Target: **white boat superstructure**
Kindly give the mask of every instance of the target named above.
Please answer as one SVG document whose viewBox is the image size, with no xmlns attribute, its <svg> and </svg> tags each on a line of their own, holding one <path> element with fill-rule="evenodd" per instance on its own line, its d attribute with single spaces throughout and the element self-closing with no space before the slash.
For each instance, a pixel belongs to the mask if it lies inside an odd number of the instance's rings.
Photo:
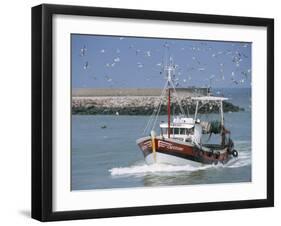
<svg viewBox="0 0 281 226">
<path fill-rule="evenodd" d="M 176 139 L 184 141 L 189 141 L 192 139 L 195 123 L 194 119 L 182 116 L 184 117 L 177 116 L 177 117 L 173 119 L 172 123 L 170 125 L 170 138 Z M 165 138 L 169 138 L 168 136 L 168 132 L 169 126 L 167 122 L 164 122 L 160 123 L 160 131 L 161 135 Z"/>
</svg>

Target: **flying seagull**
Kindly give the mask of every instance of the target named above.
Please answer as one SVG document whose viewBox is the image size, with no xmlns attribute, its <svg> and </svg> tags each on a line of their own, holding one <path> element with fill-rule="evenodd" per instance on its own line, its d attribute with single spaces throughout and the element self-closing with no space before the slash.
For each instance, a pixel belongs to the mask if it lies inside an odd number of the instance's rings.
<svg viewBox="0 0 281 226">
<path fill-rule="evenodd" d="M 84 44 L 83 48 L 80 49 L 80 56 L 85 56 L 86 54 L 87 49 L 85 45 Z"/>
<path fill-rule="evenodd" d="M 83 68 L 85 69 L 83 70 L 87 70 L 89 66 L 89 64 L 87 60 L 84 64 Z"/>
</svg>

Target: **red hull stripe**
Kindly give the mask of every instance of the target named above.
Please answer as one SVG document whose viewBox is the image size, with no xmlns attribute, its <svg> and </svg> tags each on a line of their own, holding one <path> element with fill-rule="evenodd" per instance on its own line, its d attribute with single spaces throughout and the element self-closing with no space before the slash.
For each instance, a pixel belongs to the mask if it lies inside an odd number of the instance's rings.
<svg viewBox="0 0 281 226">
<path fill-rule="evenodd" d="M 157 139 L 156 146 L 156 152 L 174 156 L 185 159 L 206 164 L 215 164 L 219 162 L 223 163 L 224 164 L 229 161 L 231 155 L 226 152 L 224 154 L 216 155 L 209 152 L 205 152 L 195 147 L 190 146 L 162 140 Z M 146 140 L 138 144 L 143 153 L 144 157 L 145 157 L 151 153 L 152 153 L 151 141 L 150 140 Z"/>
</svg>

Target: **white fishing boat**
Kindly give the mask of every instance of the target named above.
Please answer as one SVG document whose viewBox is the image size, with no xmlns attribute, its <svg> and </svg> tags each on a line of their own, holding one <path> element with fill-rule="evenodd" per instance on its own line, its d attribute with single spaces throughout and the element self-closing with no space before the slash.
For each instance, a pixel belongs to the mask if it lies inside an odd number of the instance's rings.
<svg viewBox="0 0 281 226">
<path fill-rule="evenodd" d="M 177 95 L 173 80 L 175 73 L 175 66 L 170 63 L 169 65 L 164 67 L 164 72 L 167 78 L 160 100 L 159 106 L 157 106 L 157 110 L 152 116 L 148 124 L 153 124 L 152 128 L 149 135 L 139 138 L 136 142 L 143 154 L 147 164 L 159 163 L 177 165 L 184 165 L 188 164 L 194 166 L 205 164 L 215 164 L 220 163 L 225 164 L 233 157 L 237 157 L 238 153 L 234 148 L 234 144 L 230 137 L 230 131 L 225 128 L 223 106 L 223 101 L 228 99 L 224 97 L 207 96 L 193 97 L 191 98 L 196 104 L 195 112 L 193 117 L 186 116 L 180 101 Z M 207 103 L 211 103 L 213 105 L 217 105 L 219 110 L 218 116 L 218 120 L 208 121 L 201 121 L 198 114 L 200 108 Z M 167 98 L 167 121 L 159 124 L 160 131 L 157 135 L 155 128 L 161 106 L 164 98 Z M 173 96 L 181 109 L 181 114 L 175 117 L 171 121 L 171 92 L 173 92 Z M 213 135 L 211 134 L 220 135 L 220 142 L 211 144 L 203 143 L 202 136 L 205 134 Z M 144 131 L 147 132 L 148 125 Z"/>
</svg>

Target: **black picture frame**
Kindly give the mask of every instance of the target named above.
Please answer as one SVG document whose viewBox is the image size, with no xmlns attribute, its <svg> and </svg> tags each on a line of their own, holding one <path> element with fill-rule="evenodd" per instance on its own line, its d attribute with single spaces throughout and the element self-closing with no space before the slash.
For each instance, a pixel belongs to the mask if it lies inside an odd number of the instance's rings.
<svg viewBox="0 0 281 226">
<path fill-rule="evenodd" d="M 75 219 L 98 218 L 130 216 L 140 215 L 161 214 L 202 211 L 240 209 L 246 208 L 269 207 L 274 206 L 274 19 L 230 16 L 209 15 L 183 13 L 109 8 L 57 5 L 43 4 L 32 8 L 32 218 L 42 221 L 70 220 Z M 77 210 L 58 212 L 52 211 L 52 204 L 53 200 L 52 191 L 52 111 L 53 107 L 52 98 L 53 98 L 52 89 L 52 19 L 54 14 L 123 18 L 186 22 L 205 23 L 229 25 L 236 25 L 259 26 L 267 28 L 267 140 L 267 199 L 203 203 L 187 204 L 177 204 L 154 206 L 102 209 L 86 210 Z"/>
</svg>

